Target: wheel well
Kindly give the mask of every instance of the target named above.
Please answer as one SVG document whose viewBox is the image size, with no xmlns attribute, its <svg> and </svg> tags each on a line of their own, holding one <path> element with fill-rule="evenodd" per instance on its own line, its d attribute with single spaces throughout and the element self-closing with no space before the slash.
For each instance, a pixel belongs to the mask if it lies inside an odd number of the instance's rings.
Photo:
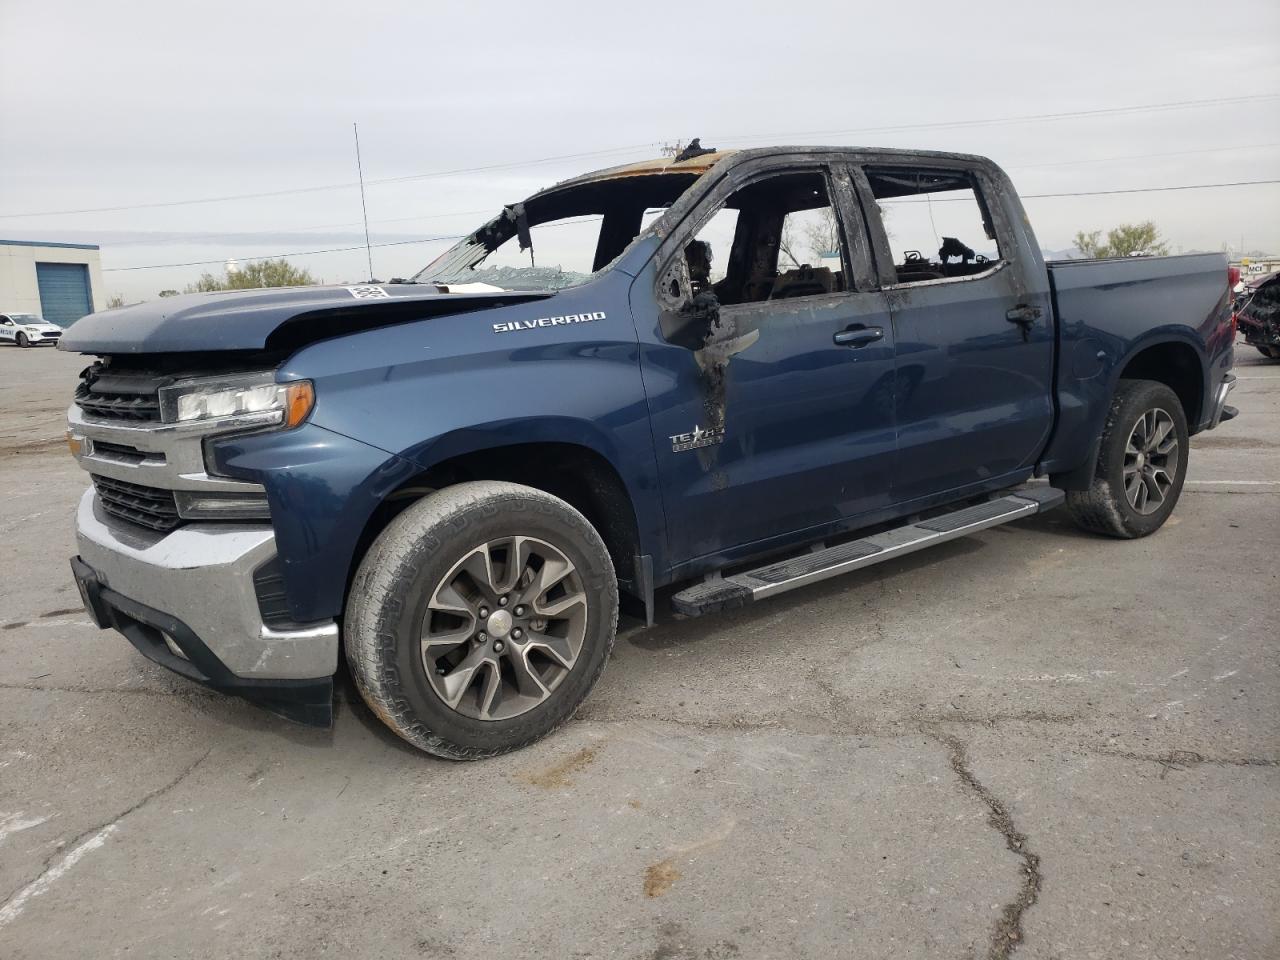
<svg viewBox="0 0 1280 960">
<path fill-rule="evenodd" d="M 348 587 L 367 549 L 392 519 L 416 500 L 446 486 L 473 480 L 501 480 L 526 485 L 556 496 L 578 509 L 599 533 L 609 551 L 621 587 L 625 589 L 635 580 L 635 560 L 640 545 L 634 506 L 620 476 L 607 459 L 589 448 L 567 443 L 536 443 L 506 446 L 478 451 L 446 460 L 421 473 L 392 491 L 372 514 L 358 541 L 348 577 Z"/>
<path fill-rule="evenodd" d="M 1193 348 L 1184 343 L 1168 342 L 1147 347 L 1131 358 L 1119 376 L 1126 379 L 1144 379 L 1163 383 L 1175 392 L 1181 403 L 1190 429 L 1193 433 L 1200 421 L 1203 401 L 1203 375 L 1197 354 Z"/>
</svg>

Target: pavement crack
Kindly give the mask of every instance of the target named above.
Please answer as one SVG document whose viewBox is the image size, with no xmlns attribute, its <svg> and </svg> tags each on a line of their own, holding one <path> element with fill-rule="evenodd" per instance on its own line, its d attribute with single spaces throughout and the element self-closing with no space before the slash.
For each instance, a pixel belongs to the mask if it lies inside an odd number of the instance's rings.
<svg viewBox="0 0 1280 960">
<path fill-rule="evenodd" d="M 995 728 L 1004 723 L 1072 724 L 1078 721 L 1078 717 L 1037 712 L 1014 712 L 989 714 L 939 714 L 909 715 L 898 718 L 874 718 L 848 712 L 843 709 L 848 702 L 821 674 L 815 673 L 811 678 L 815 686 L 824 693 L 831 706 L 831 713 L 819 714 L 789 712 L 756 716 L 690 717 L 656 711 L 617 710 L 587 704 L 577 714 L 574 721 L 615 724 L 644 722 L 661 723 L 695 730 L 737 732 L 776 731 L 802 735 L 847 739 L 871 736 L 893 738 L 917 735 L 922 725 L 932 728 L 941 724 L 971 725 Z"/>
<path fill-rule="evenodd" d="M 1023 860 L 1024 874 L 1018 894 L 1002 907 L 1001 916 L 993 932 L 987 955 L 989 960 L 1007 960 L 1024 939 L 1022 917 L 1037 901 L 1041 887 L 1040 857 L 1029 848 L 1026 835 L 1018 830 L 1006 806 L 975 775 L 969 765 L 967 746 L 964 742 L 930 725 L 924 728 L 925 733 L 944 745 L 949 751 L 950 766 L 967 791 L 979 799 L 988 809 L 988 823 L 1003 836 L 1008 849 Z"/>
<path fill-rule="evenodd" d="M 1171 750 L 1164 753 L 1152 754 L 1106 749 L 1096 749 L 1089 752 L 1099 755 L 1138 762 L 1158 763 L 1163 767 L 1161 778 L 1165 778 L 1170 770 L 1181 770 L 1200 765 L 1247 767 L 1280 767 L 1280 759 L 1261 757 L 1214 757 L 1187 750 Z"/>
<path fill-rule="evenodd" d="M 979 725 L 993 728 L 1003 723 L 1073 724 L 1080 720 L 1079 716 L 1071 714 L 1053 714 L 1042 711 L 1025 711 L 999 712 L 983 715 L 958 711 L 954 713 L 946 714 L 923 715 L 912 718 L 918 723 L 930 725 L 944 723 L 953 724 Z"/>
<path fill-rule="evenodd" d="M 189 764 L 173 779 L 150 791 L 117 815 L 85 829 L 45 858 L 38 873 L 31 879 L 22 883 L 0 901 L 0 926 L 5 925 L 20 914 L 27 900 L 44 892 L 51 883 L 77 862 L 86 852 L 101 845 L 125 818 L 176 788 L 196 770 L 213 751 L 210 747 L 205 753 Z M 68 847 L 69 852 L 59 858 Z"/>
</svg>

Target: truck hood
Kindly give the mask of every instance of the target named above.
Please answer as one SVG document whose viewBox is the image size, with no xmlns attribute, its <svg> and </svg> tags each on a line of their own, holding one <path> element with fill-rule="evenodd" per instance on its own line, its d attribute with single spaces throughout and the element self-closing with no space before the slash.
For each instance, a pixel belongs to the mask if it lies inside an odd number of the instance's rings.
<svg viewBox="0 0 1280 960">
<path fill-rule="evenodd" d="M 464 290 L 429 284 L 368 284 L 347 286 L 314 286 L 228 291 L 177 296 L 92 314 L 83 318 L 66 330 L 58 346 L 61 350 L 91 354 L 172 353 L 274 349 L 290 350 L 309 342 L 381 326 L 551 297 L 552 291 L 502 291 L 470 284 Z"/>
</svg>

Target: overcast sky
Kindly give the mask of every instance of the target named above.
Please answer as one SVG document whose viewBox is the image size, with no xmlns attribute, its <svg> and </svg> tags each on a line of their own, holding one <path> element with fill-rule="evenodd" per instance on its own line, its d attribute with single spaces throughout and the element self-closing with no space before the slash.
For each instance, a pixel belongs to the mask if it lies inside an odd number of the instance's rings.
<svg viewBox="0 0 1280 960">
<path fill-rule="evenodd" d="M 593 4 L 261 1 L 257 3 L 0 1 L 0 238 L 100 242 L 108 294 L 148 299 L 220 265 L 125 270 L 120 268 L 307 251 L 362 242 L 351 123 L 358 119 L 366 179 L 419 178 L 368 186 L 368 211 L 375 244 L 467 232 L 504 203 L 583 171 L 658 154 L 659 143 L 696 136 L 717 147 L 819 143 L 947 149 L 987 154 L 1005 166 L 1024 195 L 1280 178 L 1280 5 L 1276 0 L 1034 3 L 830 2 Z M 1176 250 L 1247 246 L 1280 252 L 1280 185 L 1026 201 L 1043 248 L 1066 249 L 1076 231 L 1153 218 Z M 377 276 L 408 276 L 447 245 L 428 241 L 373 249 Z M 290 258 L 330 281 L 365 279 L 364 250 Z M 982 121 L 1225 98 L 1252 99 L 1049 120 Z M 54 215 L 46 212 L 140 205 L 321 187 L 255 199 Z"/>
</svg>

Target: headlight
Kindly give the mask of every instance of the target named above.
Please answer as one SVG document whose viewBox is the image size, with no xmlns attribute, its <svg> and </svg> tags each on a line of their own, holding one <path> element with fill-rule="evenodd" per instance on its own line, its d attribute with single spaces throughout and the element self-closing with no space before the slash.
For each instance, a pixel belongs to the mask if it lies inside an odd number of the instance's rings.
<svg viewBox="0 0 1280 960">
<path fill-rule="evenodd" d="M 249 426 L 297 426 L 308 416 L 314 403 L 314 392 L 310 380 L 276 384 L 268 375 L 194 381 L 176 384 L 161 390 L 161 402 L 165 420 L 171 422 L 186 422 L 208 420 L 238 420 Z"/>
</svg>

